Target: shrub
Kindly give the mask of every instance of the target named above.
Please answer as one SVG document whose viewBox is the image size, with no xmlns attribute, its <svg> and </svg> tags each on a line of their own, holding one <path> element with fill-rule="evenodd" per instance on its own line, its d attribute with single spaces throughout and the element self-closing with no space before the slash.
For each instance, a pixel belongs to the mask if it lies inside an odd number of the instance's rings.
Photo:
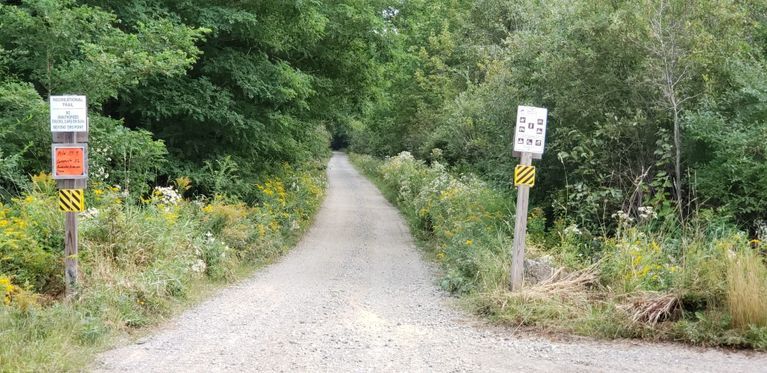
<svg viewBox="0 0 767 373">
<path fill-rule="evenodd" d="M 7 75 L 0 74 L 0 131 L 0 143 L 2 143 L 0 154 L 0 193 L 4 189 L 16 194 L 22 191 L 23 187 L 27 182 L 26 174 L 34 171 L 50 168 L 50 159 L 47 155 L 50 151 L 50 133 L 47 124 L 49 117 L 48 106 L 36 91 L 31 83 L 21 82 L 11 78 Z M 9 194 L 1 197 L 8 197 Z"/>
<path fill-rule="evenodd" d="M 608 240 L 607 246 L 611 248 L 607 254 L 606 262 L 603 266 L 603 278 L 607 283 L 616 285 L 622 292 L 628 293 L 645 290 L 653 291 L 666 290 L 671 287 L 674 274 L 680 270 L 679 264 L 662 248 L 655 238 L 632 227 L 627 230 L 621 237 Z"/>
<path fill-rule="evenodd" d="M 565 220 L 560 218 L 556 220 L 547 237 L 543 243 L 544 249 L 549 248 L 547 251 L 551 252 L 563 265 L 569 268 L 581 269 L 598 261 L 602 256 L 605 242 L 593 236 L 591 232 L 574 224 L 566 224 Z"/>
<path fill-rule="evenodd" d="M 58 242 L 63 242 L 63 222 L 55 219 L 56 214 L 52 207 L 56 201 L 50 196 L 39 192 L 32 192 L 21 198 L 14 199 L 10 205 L 0 205 L 0 272 L 12 275 L 15 282 L 22 284 L 36 291 L 50 293 L 55 293 L 64 288 L 58 272 L 60 255 Z"/>
<path fill-rule="evenodd" d="M 398 193 L 398 199 L 401 203 L 410 204 L 415 199 L 426 180 L 428 169 L 422 161 L 418 161 L 408 152 L 402 152 L 396 156 L 389 158 L 380 166 L 380 174 L 383 180 Z"/>
<path fill-rule="evenodd" d="M 435 161 L 428 167 L 424 162 L 415 160 L 409 152 L 403 152 L 396 156 L 389 158 L 376 168 L 370 158 L 360 157 L 354 160 L 366 166 L 368 172 L 376 172 L 390 189 L 396 191 L 396 197 L 400 205 L 420 228 L 434 238 L 436 256 L 447 268 L 446 274 L 442 281 L 442 286 L 452 292 L 464 293 L 479 289 L 497 287 L 507 276 L 504 263 L 507 262 L 504 246 L 508 244 L 509 224 L 505 218 L 511 209 L 508 203 L 511 199 L 496 192 L 477 177 L 470 175 L 455 177 L 448 172 L 443 165 Z"/>
<path fill-rule="evenodd" d="M 150 132 L 143 130 L 131 130 L 123 126 L 122 122 L 94 115 L 91 121 L 90 148 L 89 159 L 90 165 L 90 176 L 92 180 L 112 185 L 120 185 L 134 197 L 140 196 L 148 192 L 151 184 L 155 182 L 158 173 L 167 163 L 167 151 L 165 145 L 162 141 L 153 139 Z"/>
</svg>

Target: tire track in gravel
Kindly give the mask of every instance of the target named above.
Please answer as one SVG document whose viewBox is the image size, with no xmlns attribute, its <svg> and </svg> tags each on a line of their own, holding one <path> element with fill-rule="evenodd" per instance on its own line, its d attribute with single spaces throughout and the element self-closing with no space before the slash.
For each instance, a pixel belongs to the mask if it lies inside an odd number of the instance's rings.
<svg viewBox="0 0 767 373">
<path fill-rule="evenodd" d="M 328 194 L 314 224 L 297 247 L 277 263 L 262 270 L 249 279 L 230 287 L 171 321 L 154 334 L 136 343 L 102 353 L 92 367 L 94 371 L 113 372 L 347 371 L 362 372 L 382 371 L 497 372 L 524 371 L 715 371 L 746 372 L 767 370 L 767 355 L 754 353 L 750 354 L 688 348 L 680 345 L 625 342 L 557 342 L 542 338 L 515 335 L 507 329 L 486 326 L 451 305 L 452 299 L 435 286 L 433 268 L 422 260 L 401 217 L 372 184 L 355 171 L 344 154 L 335 153 L 328 166 L 329 185 Z"/>
</svg>

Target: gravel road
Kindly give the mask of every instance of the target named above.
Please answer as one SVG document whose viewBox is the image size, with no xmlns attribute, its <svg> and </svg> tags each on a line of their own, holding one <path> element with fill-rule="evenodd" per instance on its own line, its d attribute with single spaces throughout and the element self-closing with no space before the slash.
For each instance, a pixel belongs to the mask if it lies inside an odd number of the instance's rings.
<svg viewBox="0 0 767 373">
<path fill-rule="evenodd" d="M 223 290 L 217 295 L 174 319 L 151 336 L 132 344 L 103 353 L 92 367 L 94 371 L 145 372 L 292 371 L 406 371 L 473 372 L 548 371 L 693 371 L 727 371 L 732 372 L 767 371 L 767 355 L 693 349 L 676 345 L 627 342 L 557 341 L 525 335 L 516 335 L 510 330 L 485 325 L 456 308 L 452 299 L 436 287 L 433 268 L 420 257 L 403 220 L 372 184 L 353 169 L 345 155 L 336 152 L 328 165 L 329 191 L 315 223 L 297 247 L 279 262 L 261 271 L 249 279 Z"/>
</svg>

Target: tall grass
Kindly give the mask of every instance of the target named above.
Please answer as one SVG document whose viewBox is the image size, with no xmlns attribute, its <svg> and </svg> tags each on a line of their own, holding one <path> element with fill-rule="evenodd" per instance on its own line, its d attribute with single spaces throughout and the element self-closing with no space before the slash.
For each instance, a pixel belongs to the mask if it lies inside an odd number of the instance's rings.
<svg viewBox="0 0 767 373">
<path fill-rule="evenodd" d="M 734 253 L 728 261 L 727 272 L 727 304 L 735 327 L 744 329 L 752 326 L 767 327 L 767 268 L 761 257 L 752 250 L 745 249 Z"/>
</svg>

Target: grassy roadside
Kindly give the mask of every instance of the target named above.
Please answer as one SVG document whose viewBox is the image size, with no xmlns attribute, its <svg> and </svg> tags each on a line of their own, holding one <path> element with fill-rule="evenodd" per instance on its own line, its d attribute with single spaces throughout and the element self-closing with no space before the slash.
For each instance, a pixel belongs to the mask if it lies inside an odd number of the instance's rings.
<svg viewBox="0 0 767 373">
<path fill-rule="evenodd" d="M 676 341 L 705 346 L 720 346 L 767 350 L 767 274 L 761 242 L 751 241 L 734 226 L 705 211 L 683 228 L 661 224 L 651 211 L 639 222 L 618 215 L 620 229 L 612 236 L 595 236 L 563 221 L 558 221 L 548 227 L 540 210 L 532 209 L 529 219 L 529 257 L 543 258 L 561 272 L 553 280 L 529 286 L 523 291 L 514 294 L 507 290 L 509 261 L 508 254 L 513 226 L 513 195 L 493 189 L 472 175 L 454 176 L 438 163 L 427 165 L 404 153 L 384 161 L 363 155 L 350 154 L 351 162 L 375 183 L 401 210 L 427 249 L 445 271 L 440 285 L 462 298 L 474 312 L 500 324 L 535 328 L 546 332 L 569 333 L 606 338 L 640 338 L 650 340 Z"/>
<path fill-rule="evenodd" d="M 77 371 L 87 366 L 97 352 L 133 336 L 145 334 L 155 325 L 206 297 L 224 285 L 245 277 L 256 269 L 273 261 L 295 245 L 310 224 L 324 197 L 326 178 L 323 163 L 299 168 L 283 167 L 280 171 L 253 184 L 259 198 L 258 204 L 248 205 L 234 198 L 221 196 L 211 199 L 184 199 L 183 192 L 190 187 L 188 180 L 178 179 L 174 187 L 156 188 L 150 196 L 137 203 L 128 202 L 125 194 L 116 186 L 95 185 L 87 198 L 92 209 L 82 215 L 80 252 L 81 286 L 76 299 L 61 300 L 61 258 L 58 248 L 62 236 L 61 215 L 53 208 L 55 187 L 45 174 L 35 178 L 33 188 L 7 205 L 0 205 L 0 329 L 0 371 Z"/>
</svg>

